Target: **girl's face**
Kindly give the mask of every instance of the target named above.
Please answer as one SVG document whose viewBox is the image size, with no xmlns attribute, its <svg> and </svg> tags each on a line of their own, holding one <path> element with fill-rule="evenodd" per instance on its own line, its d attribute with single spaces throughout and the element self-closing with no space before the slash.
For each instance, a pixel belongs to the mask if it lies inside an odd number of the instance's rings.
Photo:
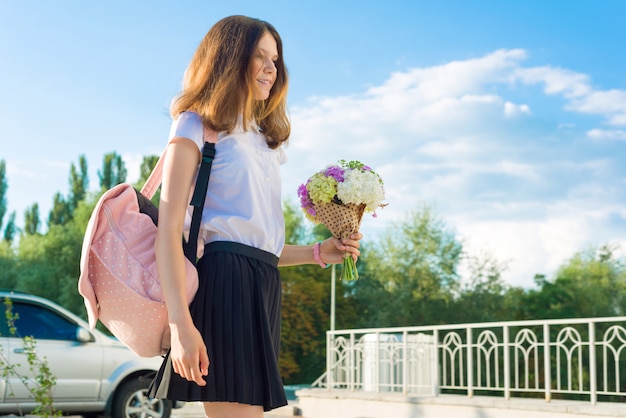
<svg viewBox="0 0 626 418">
<path fill-rule="evenodd" d="M 250 77 L 254 84 L 255 100 L 264 100 L 268 99 L 272 87 L 276 79 L 276 63 L 278 59 L 277 44 L 273 36 L 267 31 L 260 39 L 257 48 L 252 57 L 249 68 L 250 73 Z"/>
</svg>

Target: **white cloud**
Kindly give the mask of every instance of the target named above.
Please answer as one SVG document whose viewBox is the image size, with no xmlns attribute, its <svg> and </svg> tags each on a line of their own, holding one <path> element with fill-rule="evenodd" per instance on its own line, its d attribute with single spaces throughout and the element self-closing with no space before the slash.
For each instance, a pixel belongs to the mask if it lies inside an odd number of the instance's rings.
<svg viewBox="0 0 626 418">
<path fill-rule="evenodd" d="M 18 161 L 8 160 L 6 163 L 6 174 L 9 185 L 13 179 L 20 177 L 33 178 L 40 178 L 43 176 L 31 167 L 22 161 Z"/>
<path fill-rule="evenodd" d="M 544 92 L 547 94 L 562 94 L 567 98 L 574 98 L 584 96 L 591 92 L 591 88 L 589 85 L 589 76 L 565 69 L 555 68 L 548 66 L 542 67 L 526 68 L 518 68 L 512 75 L 516 78 L 527 84 L 544 84 Z"/>
<path fill-rule="evenodd" d="M 408 95 L 412 96 L 414 102 L 431 102 L 441 98 L 455 97 L 482 89 L 486 83 L 503 81 L 507 79 L 510 69 L 518 66 L 520 61 L 526 58 L 527 54 L 524 50 L 518 49 L 514 50 L 500 50 L 483 57 L 462 61 L 455 61 L 443 65 L 422 69 L 412 69 L 408 71 L 395 73 L 381 86 L 371 88 L 365 93 L 369 96 L 385 96 L 391 94 Z"/>
<path fill-rule="evenodd" d="M 515 117 L 524 114 L 530 114 L 530 110 L 529 106 L 525 104 L 517 105 L 511 102 L 507 101 L 504 105 L 504 115 L 508 117 Z"/>
<path fill-rule="evenodd" d="M 518 68 L 512 75 L 513 80 L 518 80 L 527 84 L 544 84 L 544 93 L 552 95 L 561 94 L 567 101 L 564 108 L 571 111 L 604 116 L 609 124 L 617 126 L 626 126 L 626 90 L 613 89 L 609 90 L 597 90 L 592 87 L 589 76 L 569 70 L 547 66 L 530 68 Z"/>
<path fill-rule="evenodd" d="M 625 184 L 615 185 L 616 179 L 625 177 L 611 144 L 596 150 L 597 142 L 585 139 L 623 139 L 624 131 L 593 129 L 585 131 L 577 127 L 576 115 L 580 113 L 597 114 L 613 122 L 624 112 L 618 101 L 624 92 L 611 93 L 593 90 L 589 76 L 569 70 L 549 67 L 523 67 L 527 53 L 522 50 L 500 50 L 483 57 L 426 68 L 418 68 L 392 74 L 387 81 L 360 94 L 337 97 L 311 98 L 307 106 L 292 109 L 293 131 L 283 178 L 285 196 L 294 200 L 296 187 L 321 167 L 340 159 L 358 159 L 376 169 L 384 179 L 389 206 L 379 213 L 378 220 L 365 219 L 362 228 L 367 234 L 384 231 L 386 222 L 399 219 L 422 204 L 432 204 L 440 214 L 466 241 L 469 250 L 486 249 L 501 261 L 510 261 L 505 277 L 513 284 L 531 286 L 534 273 L 551 274 L 564 261 L 586 245 L 620 241 L 616 224 L 626 224 L 626 213 L 617 209 L 626 204 Z M 543 100 L 528 85 L 544 84 L 544 94 L 561 96 L 564 101 L 562 119 L 548 125 L 542 115 L 530 111 L 532 103 Z M 527 103 L 519 104 L 515 98 L 521 90 Z"/>
<path fill-rule="evenodd" d="M 525 163 L 520 163 L 513 161 L 503 160 L 496 164 L 492 169 L 495 173 L 499 173 L 508 174 L 517 177 L 523 178 L 534 181 L 539 181 L 540 177 L 538 173 L 536 168 L 531 164 Z"/>
<path fill-rule="evenodd" d="M 587 132 L 588 137 L 595 140 L 613 140 L 626 141 L 626 131 L 622 130 L 609 130 L 597 129 L 593 129 Z"/>
<path fill-rule="evenodd" d="M 574 100 L 568 105 L 568 109 L 579 112 L 584 113 L 606 115 L 609 124 L 617 126 L 626 126 L 626 91 L 622 90 L 610 90 L 608 91 L 593 91 L 586 95 L 578 99 Z"/>
</svg>

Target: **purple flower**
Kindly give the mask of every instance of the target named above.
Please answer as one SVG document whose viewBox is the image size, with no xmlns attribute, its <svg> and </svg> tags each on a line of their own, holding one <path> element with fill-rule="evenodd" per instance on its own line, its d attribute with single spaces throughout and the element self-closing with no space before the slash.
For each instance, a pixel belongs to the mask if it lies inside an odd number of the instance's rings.
<svg viewBox="0 0 626 418">
<path fill-rule="evenodd" d="M 360 168 L 364 171 L 372 171 L 372 168 L 366 165 L 365 165 Z"/>
<path fill-rule="evenodd" d="M 304 198 L 307 198 L 308 194 L 305 184 L 302 184 L 298 187 L 297 192 L 297 193 L 301 200 Z"/>
<path fill-rule="evenodd" d="M 338 182 L 343 182 L 344 178 L 345 170 L 338 166 L 334 166 L 327 167 L 325 171 L 324 170 L 324 175 L 327 177 L 332 177 Z"/>
<path fill-rule="evenodd" d="M 313 207 L 313 203 L 309 197 L 307 189 L 305 184 L 303 184 L 298 187 L 297 193 L 300 199 L 300 203 L 303 209 L 304 209 L 314 217 L 315 215 L 315 211 Z"/>
</svg>

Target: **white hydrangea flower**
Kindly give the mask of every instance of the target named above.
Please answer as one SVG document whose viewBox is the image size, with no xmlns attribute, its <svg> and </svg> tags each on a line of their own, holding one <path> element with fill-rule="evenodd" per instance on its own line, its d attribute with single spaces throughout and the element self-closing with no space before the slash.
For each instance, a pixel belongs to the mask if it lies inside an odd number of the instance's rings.
<svg viewBox="0 0 626 418">
<path fill-rule="evenodd" d="M 373 211 L 380 206 L 384 198 L 384 192 L 382 184 L 378 175 L 371 171 L 354 170 L 346 170 L 344 182 L 337 184 L 337 197 L 345 204 L 366 204 L 365 211 Z"/>
</svg>

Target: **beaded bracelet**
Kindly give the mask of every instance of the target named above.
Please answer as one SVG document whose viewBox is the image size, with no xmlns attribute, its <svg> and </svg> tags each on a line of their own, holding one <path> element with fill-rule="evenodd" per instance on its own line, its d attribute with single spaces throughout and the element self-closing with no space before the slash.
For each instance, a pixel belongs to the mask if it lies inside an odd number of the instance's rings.
<svg viewBox="0 0 626 418">
<path fill-rule="evenodd" d="M 315 261 L 323 268 L 327 268 L 331 265 L 329 264 L 325 264 L 321 259 L 320 255 L 320 251 L 321 241 L 316 243 L 315 243 L 313 247 L 314 261 Z"/>
</svg>

